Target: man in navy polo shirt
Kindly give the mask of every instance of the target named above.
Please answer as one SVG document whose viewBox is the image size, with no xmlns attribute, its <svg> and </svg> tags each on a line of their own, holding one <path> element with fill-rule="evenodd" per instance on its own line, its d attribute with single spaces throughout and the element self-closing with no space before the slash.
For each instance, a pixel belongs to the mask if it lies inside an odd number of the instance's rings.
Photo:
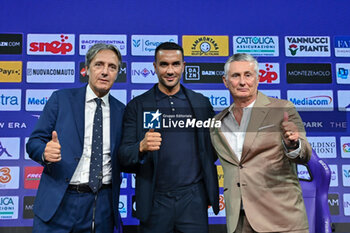
<svg viewBox="0 0 350 233">
<path fill-rule="evenodd" d="M 214 117 L 214 111 L 208 99 L 201 94 L 192 91 L 179 84 L 185 65 L 182 47 L 173 42 L 166 42 L 161 44 L 156 48 L 154 66 L 159 82 L 147 92 L 131 100 L 127 106 L 124 118 L 124 131 L 119 156 L 121 165 L 126 167 L 136 174 L 136 215 L 140 222 L 142 232 L 147 233 L 181 232 L 188 233 L 203 233 L 208 232 L 208 205 L 212 205 L 215 215 L 219 212 L 219 197 L 217 173 L 215 162 L 217 158 L 211 144 L 208 128 L 194 126 L 197 121 L 203 122 Z"/>
</svg>

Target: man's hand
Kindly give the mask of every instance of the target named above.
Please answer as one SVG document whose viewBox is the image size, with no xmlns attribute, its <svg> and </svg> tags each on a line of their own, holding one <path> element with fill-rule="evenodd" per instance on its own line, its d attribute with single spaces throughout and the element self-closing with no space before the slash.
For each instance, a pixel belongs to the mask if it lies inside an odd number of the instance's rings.
<svg viewBox="0 0 350 233">
<path fill-rule="evenodd" d="M 59 162 L 61 159 L 61 146 L 59 142 L 57 133 L 58 132 L 54 131 L 52 133 L 52 140 L 47 143 L 44 152 L 44 156 L 45 162 L 52 162 L 50 163 Z"/>
<path fill-rule="evenodd" d="M 283 133 L 283 140 L 285 144 L 285 146 L 289 149 L 295 149 L 299 146 L 298 145 L 299 136 L 298 127 L 292 122 L 287 121 L 289 120 L 288 114 L 289 113 L 285 112 L 284 113 L 283 121 L 281 126 Z"/>
<path fill-rule="evenodd" d="M 160 149 L 161 141 L 162 141 L 161 134 L 158 132 L 154 132 L 154 129 L 150 129 L 145 135 L 144 139 L 140 142 L 140 145 L 139 150 L 141 153 L 149 151 L 155 151 Z"/>
</svg>

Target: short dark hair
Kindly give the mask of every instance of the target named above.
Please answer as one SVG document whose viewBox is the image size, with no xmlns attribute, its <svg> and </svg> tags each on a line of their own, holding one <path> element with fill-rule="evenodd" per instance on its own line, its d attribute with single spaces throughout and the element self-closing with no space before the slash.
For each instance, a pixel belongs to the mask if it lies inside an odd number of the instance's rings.
<svg viewBox="0 0 350 233">
<path fill-rule="evenodd" d="M 102 50 L 110 50 L 114 52 L 117 56 L 119 61 L 118 66 L 118 72 L 120 71 L 122 62 L 122 57 L 120 52 L 115 46 L 111 44 L 110 44 L 99 43 L 95 44 L 90 48 L 86 54 L 85 60 L 85 64 L 89 70 L 90 66 L 90 64 L 91 62 L 97 54 L 99 52 Z"/>
<path fill-rule="evenodd" d="M 157 46 L 156 50 L 155 51 L 155 62 L 157 59 L 157 53 L 161 50 L 177 50 L 181 51 L 182 57 L 182 61 L 184 61 L 184 55 L 183 48 L 179 45 L 173 42 L 164 42 Z"/>
</svg>

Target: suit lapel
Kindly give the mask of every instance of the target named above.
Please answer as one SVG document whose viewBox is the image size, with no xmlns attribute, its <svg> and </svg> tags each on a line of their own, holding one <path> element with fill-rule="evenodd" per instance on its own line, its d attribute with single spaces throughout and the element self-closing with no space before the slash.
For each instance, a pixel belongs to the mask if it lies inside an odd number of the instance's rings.
<svg viewBox="0 0 350 233">
<path fill-rule="evenodd" d="M 238 165 L 239 163 L 237 156 L 232 149 L 227 140 L 221 129 L 222 128 L 214 128 L 214 130 L 217 140 L 221 141 L 219 142 L 215 142 L 216 146 L 216 147 L 219 151 L 220 157 L 221 157 L 225 160 L 233 164 L 234 164 Z M 227 114 L 229 114 L 228 108 L 226 108 L 215 117 L 217 121 L 218 120 L 220 120 L 222 123 L 223 118 L 227 116 Z"/>
<path fill-rule="evenodd" d="M 269 110 L 266 106 L 270 103 L 270 102 L 267 97 L 260 92 L 258 92 L 258 95 L 255 103 L 252 110 L 251 115 L 247 129 L 244 141 L 242 152 L 241 163 L 243 163 L 246 158 L 249 151 L 256 137 L 257 133 L 258 130 L 265 118 Z"/>
<path fill-rule="evenodd" d="M 86 86 L 83 87 L 78 89 L 77 90 L 77 91 L 72 94 L 72 101 L 70 101 L 72 104 L 72 109 L 74 117 L 75 125 L 76 125 L 79 136 L 79 140 L 83 146 L 84 131 L 85 125 L 85 106 L 86 90 Z"/>
<path fill-rule="evenodd" d="M 119 122 L 121 120 L 119 116 L 118 118 L 118 110 L 115 104 L 114 105 L 114 100 L 112 96 L 110 94 L 109 96 L 110 114 L 110 150 L 112 155 L 116 144 L 116 142 L 115 144 L 117 137 L 117 133 L 120 133 L 120 130 L 117 129 L 117 122 Z"/>
</svg>

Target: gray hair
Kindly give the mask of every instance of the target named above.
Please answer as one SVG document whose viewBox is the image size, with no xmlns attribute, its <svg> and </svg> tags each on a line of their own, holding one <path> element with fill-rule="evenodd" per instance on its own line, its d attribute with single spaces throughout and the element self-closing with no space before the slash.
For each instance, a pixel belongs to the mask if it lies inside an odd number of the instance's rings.
<svg viewBox="0 0 350 233">
<path fill-rule="evenodd" d="M 254 69 L 256 73 L 257 77 L 258 80 L 259 78 L 259 66 L 257 61 L 252 55 L 245 53 L 239 53 L 235 54 L 230 57 L 229 57 L 224 66 L 224 75 L 227 81 L 228 77 L 228 74 L 230 63 L 237 61 L 243 61 L 252 62 L 254 65 Z"/>
<path fill-rule="evenodd" d="M 120 52 L 115 46 L 111 44 L 98 43 L 96 44 L 95 44 L 90 48 L 86 54 L 85 60 L 85 64 L 87 67 L 89 69 L 91 61 L 93 60 L 97 53 L 101 51 L 102 50 L 110 50 L 114 52 L 117 55 L 119 63 L 118 64 L 118 72 L 120 71 L 122 62 L 122 57 Z"/>
</svg>

